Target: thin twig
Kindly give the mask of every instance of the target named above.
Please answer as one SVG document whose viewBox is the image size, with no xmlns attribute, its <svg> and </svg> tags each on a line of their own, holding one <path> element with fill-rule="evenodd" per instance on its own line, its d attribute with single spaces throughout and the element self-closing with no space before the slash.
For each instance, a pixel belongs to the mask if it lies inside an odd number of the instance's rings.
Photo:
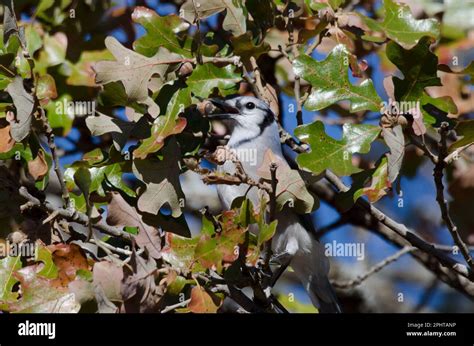
<svg viewBox="0 0 474 346">
<path fill-rule="evenodd" d="M 54 206 L 47 201 L 42 202 L 38 199 L 30 194 L 26 188 L 22 186 L 19 189 L 19 194 L 28 201 L 22 207 L 22 209 L 36 207 L 42 209 L 47 212 L 52 213 L 57 213 L 58 216 L 68 221 L 80 223 L 81 224 L 87 226 L 88 222 L 88 218 L 86 214 L 80 212 L 72 208 L 59 208 Z M 110 226 L 106 224 L 101 223 L 97 223 L 92 226 L 96 229 L 106 234 L 113 236 L 119 237 L 130 241 L 134 237 L 130 233 L 124 232 L 121 228 L 117 227 Z"/>
<path fill-rule="evenodd" d="M 191 299 L 190 298 L 188 299 L 176 304 L 168 306 L 161 310 L 160 313 L 166 313 L 171 311 L 177 308 L 184 307 L 188 305 L 190 303 Z"/>
<path fill-rule="evenodd" d="M 435 164 L 438 162 L 438 157 L 432 153 L 426 144 L 423 136 L 423 141 L 421 142 L 413 135 L 411 135 L 410 138 L 412 144 L 423 151 L 426 156 Z"/>
<path fill-rule="evenodd" d="M 400 248 L 410 245 L 409 241 L 395 231 L 384 224 L 369 211 L 370 206 L 368 202 L 362 199 L 358 200 L 353 207 L 348 210 L 342 201 L 337 197 L 338 193 L 332 187 L 330 184 L 324 181 L 319 181 L 308 186 L 308 189 L 319 197 L 323 201 L 330 205 L 348 220 L 352 225 L 364 228 L 372 232 L 386 241 Z M 470 299 L 474 300 L 474 281 L 469 280 L 464 274 L 458 272 L 463 269 L 466 271 L 467 267 L 459 263 L 452 265 L 445 266 L 440 261 L 433 253 L 420 250 L 416 250 L 409 253 L 414 259 L 437 277 L 441 281 L 462 293 Z M 292 162 L 291 158 L 287 155 L 289 162 Z"/>
<path fill-rule="evenodd" d="M 51 152 L 52 158 L 53 158 L 54 170 L 57 176 L 61 190 L 63 203 L 63 206 L 67 208 L 70 207 L 70 200 L 69 193 L 66 186 L 59 162 L 59 158 L 56 150 L 55 137 L 53 131 L 45 114 L 44 110 L 40 107 L 39 109 L 40 113 L 40 119 L 41 119 L 48 142 L 48 146 Z"/>
<path fill-rule="evenodd" d="M 275 220 L 276 208 L 276 198 L 277 186 L 278 182 L 276 174 L 277 168 L 277 164 L 272 162 L 270 165 L 271 183 L 271 191 L 269 194 L 269 221 L 270 223 Z M 270 261 L 272 255 L 272 251 L 271 246 L 272 238 L 265 243 L 265 247 L 266 251 L 265 252 L 264 265 L 263 267 L 269 276 L 271 276 Z"/>
<path fill-rule="evenodd" d="M 357 204 L 361 206 L 378 221 L 402 237 L 412 245 L 423 251 L 432 255 L 443 265 L 451 269 L 461 275 L 472 280 L 473 275 L 471 270 L 464 265 L 456 261 L 449 256 L 447 256 L 444 252 L 437 249 L 431 244 L 427 242 L 409 230 L 406 226 L 395 221 L 371 204 L 364 200 L 359 199 Z M 335 174 L 328 170 L 327 170 L 325 174 L 326 179 L 342 192 L 346 192 L 350 189 Z"/>
<path fill-rule="evenodd" d="M 436 248 L 443 251 L 452 252 L 454 255 L 458 250 L 459 252 L 459 249 L 457 245 L 451 245 L 437 244 L 433 244 L 435 247 Z M 474 251 L 474 246 L 468 246 L 469 251 Z"/>
<path fill-rule="evenodd" d="M 300 78 L 295 72 L 294 77 L 294 91 L 297 108 L 296 116 L 297 124 L 298 126 L 303 124 L 302 109 L 302 103 L 300 93 L 301 93 L 300 84 Z M 290 16 L 288 16 L 287 26 L 288 36 L 288 46 L 291 47 L 292 54 L 292 58 L 295 59 L 299 56 L 298 50 L 298 46 L 295 42 L 295 31 L 293 23 L 293 18 Z"/>
<path fill-rule="evenodd" d="M 116 247 L 110 244 L 99 239 L 97 239 L 93 237 L 88 241 L 99 246 L 99 242 L 102 247 L 112 251 L 113 252 L 117 253 L 122 255 L 129 256 L 132 254 L 132 251 L 118 247 Z M 140 249 L 140 250 L 144 251 L 141 249 Z"/>
<path fill-rule="evenodd" d="M 375 265 L 371 268 L 365 273 L 356 277 L 355 279 L 350 280 L 346 282 L 338 282 L 336 281 L 332 283 L 335 288 L 345 289 L 349 289 L 359 285 L 364 281 L 374 274 L 378 272 L 391 263 L 397 260 L 405 254 L 414 250 L 416 248 L 407 246 L 403 248 L 394 254 L 388 257 Z"/>
<path fill-rule="evenodd" d="M 294 152 L 299 153 L 304 153 L 308 151 L 309 150 L 309 146 L 307 144 L 303 143 L 299 143 L 280 125 L 282 124 L 278 124 L 279 128 L 279 130 L 280 140 L 282 144 L 285 144 L 293 150 Z"/>
<path fill-rule="evenodd" d="M 455 243 L 459 248 L 466 261 L 471 269 L 474 270 L 474 262 L 467 246 L 461 237 L 456 226 L 450 216 L 447 201 L 444 196 L 443 172 L 446 165 L 445 159 L 448 155 L 447 150 L 447 137 L 449 130 L 449 125 L 447 122 L 443 122 L 439 130 L 441 138 L 438 144 L 439 158 L 434 168 L 433 173 L 437 193 L 436 194 L 436 199 L 439 205 L 444 223 L 445 223 Z"/>
<path fill-rule="evenodd" d="M 444 160 L 446 164 L 450 164 L 453 161 L 457 160 L 462 152 L 463 151 L 473 145 L 474 143 L 470 143 L 466 145 L 456 149 L 451 153 L 444 158 Z"/>
<path fill-rule="evenodd" d="M 209 185 L 221 184 L 230 185 L 237 185 L 246 184 L 252 187 L 256 187 L 270 193 L 272 188 L 267 184 L 263 182 L 258 182 L 251 178 L 245 171 L 242 164 L 235 154 L 226 146 L 218 146 L 212 155 L 207 156 L 209 160 L 218 164 L 222 164 L 226 161 L 229 160 L 233 162 L 235 166 L 235 172 L 234 174 L 212 171 L 201 167 L 195 162 L 185 161 L 188 168 L 201 175 L 203 182 Z"/>
</svg>

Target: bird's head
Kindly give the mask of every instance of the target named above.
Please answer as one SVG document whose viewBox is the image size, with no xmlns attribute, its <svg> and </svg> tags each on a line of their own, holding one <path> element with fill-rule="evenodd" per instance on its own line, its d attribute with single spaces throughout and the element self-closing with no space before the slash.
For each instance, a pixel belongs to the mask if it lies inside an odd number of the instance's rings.
<svg viewBox="0 0 474 346">
<path fill-rule="evenodd" d="M 210 101 L 218 108 L 223 111 L 216 114 L 207 115 L 210 118 L 220 120 L 227 122 L 235 129 L 253 131 L 258 130 L 262 131 L 267 126 L 273 122 L 275 117 L 269 106 L 263 101 L 251 96 L 239 96 L 223 99 L 211 99 Z"/>
</svg>

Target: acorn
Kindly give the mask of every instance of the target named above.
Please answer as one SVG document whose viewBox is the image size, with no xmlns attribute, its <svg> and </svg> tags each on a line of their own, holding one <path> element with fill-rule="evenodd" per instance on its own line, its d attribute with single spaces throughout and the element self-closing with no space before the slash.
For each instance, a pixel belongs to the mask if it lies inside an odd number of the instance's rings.
<svg viewBox="0 0 474 346">
<path fill-rule="evenodd" d="M 403 127 L 406 127 L 408 125 L 408 121 L 406 117 L 403 115 L 399 115 L 397 119 L 397 123 Z"/>
<path fill-rule="evenodd" d="M 203 100 L 203 101 L 198 103 L 197 105 L 197 109 L 201 114 L 206 115 L 210 114 L 217 108 L 208 100 Z"/>
<path fill-rule="evenodd" d="M 8 235 L 7 238 L 10 243 L 18 244 L 19 243 L 23 242 L 27 237 L 23 232 L 19 231 L 14 231 Z"/>
<path fill-rule="evenodd" d="M 184 62 L 180 67 L 178 72 L 179 76 L 184 77 L 190 75 L 193 71 L 193 65 L 189 62 Z"/>
</svg>

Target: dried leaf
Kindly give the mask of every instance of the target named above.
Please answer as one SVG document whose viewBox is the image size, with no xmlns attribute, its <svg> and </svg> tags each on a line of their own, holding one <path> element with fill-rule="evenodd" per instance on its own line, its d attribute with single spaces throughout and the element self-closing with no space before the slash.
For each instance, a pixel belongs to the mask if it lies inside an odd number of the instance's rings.
<svg viewBox="0 0 474 346">
<path fill-rule="evenodd" d="M 353 197 L 354 201 L 363 195 L 366 195 L 371 203 L 374 203 L 387 194 L 387 190 L 391 188 L 391 183 L 388 178 L 388 161 L 386 157 L 383 157 L 377 168 L 372 175 L 371 183 L 369 187 L 365 187 L 355 192 Z"/>
<path fill-rule="evenodd" d="M 12 98 L 16 109 L 15 119 L 10 120 L 11 127 L 10 132 L 12 137 L 16 142 L 20 142 L 27 137 L 30 132 L 33 112 L 35 107 L 33 96 L 26 91 L 23 85 L 23 79 L 20 77 L 15 77 L 6 89 Z"/>
<path fill-rule="evenodd" d="M 204 19 L 212 15 L 227 10 L 224 20 L 223 25 L 223 30 L 231 31 L 234 36 L 240 35 L 246 32 L 246 19 L 244 13 L 244 8 L 240 0 L 189 0 L 181 6 L 180 11 L 188 22 L 194 23 L 199 19 Z"/>
<path fill-rule="evenodd" d="M 126 312 L 157 312 L 160 300 L 163 293 L 155 283 L 156 271 L 157 266 L 156 262 L 153 258 L 149 258 L 146 260 L 139 256 L 134 252 L 129 263 L 132 270 L 127 266 L 123 267 L 124 271 L 124 276 L 122 282 L 121 292 L 124 302 L 124 307 Z"/>
<path fill-rule="evenodd" d="M 194 287 L 191 291 L 191 300 L 188 306 L 189 310 L 194 313 L 216 313 L 219 306 L 215 304 L 213 300 L 210 295 L 206 292 L 204 288 L 200 287 Z"/>
<path fill-rule="evenodd" d="M 79 311 L 80 305 L 76 302 L 74 294 L 69 292 L 66 288 L 59 287 L 55 287 L 52 280 L 43 278 L 37 275 L 37 270 L 36 266 L 29 266 L 19 270 L 14 273 L 14 277 L 19 281 L 22 294 L 21 298 L 17 301 L 8 304 L 8 311 L 20 313 L 75 313 Z"/>
<path fill-rule="evenodd" d="M 77 271 L 81 269 L 88 270 L 89 267 L 86 256 L 81 247 L 75 244 L 57 244 L 48 246 L 48 248 L 52 253 L 54 263 L 58 270 L 58 278 L 53 281 L 55 285 L 67 287 L 70 282 L 75 280 Z"/>
<path fill-rule="evenodd" d="M 289 166 L 286 161 L 274 154 L 270 149 L 266 149 L 263 160 L 257 171 L 259 176 L 266 180 L 271 181 L 270 165 L 273 163 L 277 164 L 276 174 L 277 182 L 278 180 L 276 193 L 278 209 L 280 210 L 289 203 L 291 207 L 293 207 L 295 211 L 302 214 L 311 212 L 318 208 L 319 202 L 316 197 L 307 190 L 305 182 L 298 170 L 292 170 Z"/>
<path fill-rule="evenodd" d="M 170 62 L 178 58 L 177 54 L 172 54 L 164 48 L 160 48 L 156 55 L 150 58 L 144 56 L 122 46 L 118 40 L 110 36 L 104 41 L 106 46 L 116 59 L 116 61 L 104 61 L 98 62 L 95 66 L 96 74 L 96 82 L 103 84 L 120 81 L 122 82 L 129 100 L 147 104 L 149 108 L 156 107 L 156 104 L 149 98 L 148 93 L 149 82 L 153 74 L 158 74 L 161 78 L 165 78 Z"/>
<path fill-rule="evenodd" d="M 44 152 L 41 148 L 38 152 L 37 156 L 32 161 L 28 161 L 27 166 L 28 164 L 28 171 L 35 181 L 41 180 L 49 171 L 49 168 L 45 158 L 45 156 Z"/>
<path fill-rule="evenodd" d="M 102 293 L 106 296 L 108 300 L 118 302 L 122 301 L 121 288 L 121 283 L 123 279 L 123 272 L 122 268 L 115 264 L 111 262 L 107 261 L 102 261 L 94 264 L 93 271 L 93 282 L 95 286 L 100 286 L 102 290 Z"/>
<path fill-rule="evenodd" d="M 179 179 L 178 153 L 176 152 L 177 148 L 174 146 L 167 146 L 162 160 L 150 159 L 145 160 L 133 159 L 133 171 L 137 178 L 146 183 L 146 189 L 139 197 L 137 206 L 140 211 L 152 214 L 157 215 L 162 207 L 167 203 L 171 209 L 171 215 L 176 218 L 182 214 L 181 208 L 184 197 L 180 184 Z"/>
<path fill-rule="evenodd" d="M 420 136 L 426 133 L 426 127 L 423 120 L 423 114 L 418 106 L 409 110 L 408 113 L 412 115 L 413 116 L 413 120 L 412 127 L 415 134 L 415 135 Z"/>
<path fill-rule="evenodd" d="M 10 134 L 10 125 L 7 125 L 7 126 L 0 128 L 0 153 L 4 153 L 8 152 L 14 147 L 15 143 Z"/>
<path fill-rule="evenodd" d="M 386 128 L 382 128 L 382 134 L 385 142 L 390 149 L 390 153 L 387 154 L 388 162 L 388 178 L 391 184 L 396 180 L 400 171 L 403 160 L 404 155 L 405 143 L 403 131 L 402 127 L 399 124 L 392 129 Z"/>
<path fill-rule="evenodd" d="M 118 225 L 122 226 L 137 227 L 139 231 L 138 235 L 135 239 L 139 246 L 147 249 L 149 255 L 156 259 L 161 258 L 161 241 L 158 232 L 155 228 L 144 223 L 141 215 L 137 212 L 135 208 L 128 204 L 118 192 L 111 192 L 111 199 L 108 205 L 107 223 L 114 226 Z"/>
</svg>

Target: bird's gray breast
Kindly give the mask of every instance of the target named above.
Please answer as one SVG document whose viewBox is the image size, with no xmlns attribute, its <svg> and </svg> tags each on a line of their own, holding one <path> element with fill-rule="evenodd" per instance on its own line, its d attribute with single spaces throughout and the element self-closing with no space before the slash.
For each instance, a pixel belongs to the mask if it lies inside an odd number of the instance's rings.
<svg viewBox="0 0 474 346">
<path fill-rule="evenodd" d="M 283 159 L 284 161 L 276 123 L 269 126 L 257 137 L 243 142 L 233 136 L 239 136 L 239 133 L 234 133 L 231 138 L 228 145 L 229 149 L 238 158 L 242 165 L 246 174 L 254 180 L 258 182 L 262 177 L 257 173 L 263 163 L 265 154 L 269 148 L 275 156 Z M 249 190 L 248 184 L 232 185 L 218 184 L 217 191 L 224 207 L 229 209 L 233 200 L 238 197 L 243 195 L 248 191 L 247 197 L 257 206 L 259 199 L 258 189 L 254 186 Z M 218 171 L 233 174 L 235 173 L 235 164 L 229 160 L 222 165 L 218 167 Z M 235 146 L 233 143 L 239 143 Z"/>
</svg>

